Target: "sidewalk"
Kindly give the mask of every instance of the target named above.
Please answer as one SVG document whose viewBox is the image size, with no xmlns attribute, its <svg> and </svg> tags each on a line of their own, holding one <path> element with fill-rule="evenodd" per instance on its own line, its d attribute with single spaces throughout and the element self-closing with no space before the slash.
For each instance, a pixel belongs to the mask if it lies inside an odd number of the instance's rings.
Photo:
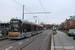
<svg viewBox="0 0 75 50">
<path fill-rule="evenodd" d="M 64 33 L 59 31 L 58 30 L 56 35 L 54 35 L 55 48 L 55 50 L 75 50 L 74 46 L 75 48 L 75 40 L 73 40 L 73 38 L 68 36 Z"/>
</svg>

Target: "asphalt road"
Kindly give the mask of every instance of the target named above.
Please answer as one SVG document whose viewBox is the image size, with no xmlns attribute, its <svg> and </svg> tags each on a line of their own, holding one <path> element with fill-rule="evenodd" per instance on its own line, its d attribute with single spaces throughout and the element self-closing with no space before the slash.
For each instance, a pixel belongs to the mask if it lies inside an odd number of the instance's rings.
<svg viewBox="0 0 75 50">
<path fill-rule="evenodd" d="M 50 36 L 51 30 L 44 30 L 46 31 L 42 31 L 44 32 L 34 36 L 32 36 L 28 38 L 26 38 L 19 40 L 12 40 L 8 39 L 6 40 L 0 41 L 0 50 L 48 50 L 48 48 L 50 41 Z"/>
<path fill-rule="evenodd" d="M 70 37 L 64 33 L 59 31 L 58 30 L 56 35 L 54 35 L 54 36 L 55 48 L 54 46 L 55 50 L 75 50 L 75 40 L 73 40 L 73 37 Z"/>
</svg>

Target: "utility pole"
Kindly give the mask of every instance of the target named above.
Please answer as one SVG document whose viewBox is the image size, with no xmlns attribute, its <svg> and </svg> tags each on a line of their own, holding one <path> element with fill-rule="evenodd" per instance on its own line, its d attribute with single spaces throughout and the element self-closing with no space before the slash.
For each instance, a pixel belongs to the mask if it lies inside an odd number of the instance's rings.
<svg viewBox="0 0 75 50">
<path fill-rule="evenodd" d="M 23 6 L 23 10 L 22 19 L 24 19 L 24 4 Z"/>
<path fill-rule="evenodd" d="M 39 17 L 38 19 L 38 25 L 39 23 Z"/>
<path fill-rule="evenodd" d="M 1 20 L 0 22 L 0 30 L 1 28 Z"/>
<path fill-rule="evenodd" d="M 0 24 L 0 30 L 1 28 L 1 22 Z"/>
</svg>

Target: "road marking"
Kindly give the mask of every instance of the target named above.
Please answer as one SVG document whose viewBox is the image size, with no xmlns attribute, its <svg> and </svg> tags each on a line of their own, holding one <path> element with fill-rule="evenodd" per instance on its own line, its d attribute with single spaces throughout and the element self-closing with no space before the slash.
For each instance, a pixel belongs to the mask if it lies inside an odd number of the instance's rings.
<svg viewBox="0 0 75 50">
<path fill-rule="evenodd" d="M 18 43 L 20 44 L 24 43 L 22 42 Z"/>
<path fill-rule="evenodd" d="M 8 49 L 13 48 L 13 46 L 11 46 L 5 49 L 6 50 L 10 50 Z"/>
<path fill-rule="evenodd" d="M 27 42 L 29 39 L 26 39 Z"/>
</svg>

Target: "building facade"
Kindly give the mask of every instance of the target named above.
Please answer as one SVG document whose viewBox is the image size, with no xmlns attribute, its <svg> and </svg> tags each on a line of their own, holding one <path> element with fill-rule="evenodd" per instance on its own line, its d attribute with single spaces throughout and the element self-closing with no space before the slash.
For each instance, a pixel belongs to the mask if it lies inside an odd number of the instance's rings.
<svg viewBox="0 0 75 50">
<path fill-rule="evenodd" d="M 9 28 L 9 23 L 0 23 L 0 29 L 7 28 Z"/>
<path fill-rule="evenodd" d="M 63 22 L 62 22 L 61 26 L 62 24 L 62 28 L 67 28 L 67 27 L 75 25 L 75 16 L 71 17 L 69 18 L 71 19 L 67 19 Z"/>
</svg>

